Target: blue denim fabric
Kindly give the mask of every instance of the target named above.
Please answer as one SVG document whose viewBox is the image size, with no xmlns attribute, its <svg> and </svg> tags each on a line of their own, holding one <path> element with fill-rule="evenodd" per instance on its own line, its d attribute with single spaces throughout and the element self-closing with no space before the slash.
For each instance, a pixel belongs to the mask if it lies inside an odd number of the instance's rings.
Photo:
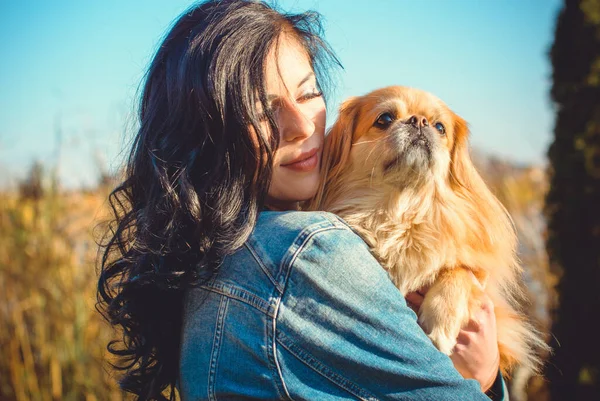
<svg viewBox="0 0 600 401">
<path fill-rule="evenodd" d="M 226 259 L 215 278 L 202 287 L 189 290 L 186 296 L 180 366 L 180 390 L 183 400 L 229 400 L 252 399 L 292 400 L 489 400 L 480 390 L 477 381 L 463 379 L 454 368 L 449 358 L 437 351 L 417 324 L 415 315 L 362 240 L 339 217 L 326 213 L 291 212 L 267 212 L 261 213 L 256 228 L 244 247 Z"/>
</svg>

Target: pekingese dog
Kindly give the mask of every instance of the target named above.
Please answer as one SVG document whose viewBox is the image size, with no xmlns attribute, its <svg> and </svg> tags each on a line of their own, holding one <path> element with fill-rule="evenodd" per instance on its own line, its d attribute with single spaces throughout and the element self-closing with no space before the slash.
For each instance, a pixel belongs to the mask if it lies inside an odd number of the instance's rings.
<svg viewBox="0 0 600 401">
<path fill-rule="evenodd" d="M 413 88 L 394 86 L 376 90 L 364 96 L 351 98 L 341 105 L 339 117 L 326 138 L 322 162 L 322 181 L 318 192 L 308 208 L 333 212 L 349 223 L 371 247 L 373 253 L 387 270 L 403 295 L 430 286 L 418 313 L 419 323 L 437 347 L 446 354 L 451 354 L 460 330 L 479 307 L 483 290 L 494 301 L 502 372 L 508 376 L 515 364 L 536 371 L 540 363 L 536 350 L 548 348 L 540 336 L 519 310 L 518 303 L 521 298 L 521 268 L 516 254 L 517 242 L 511 219 L 506 210 L 488 188 L 474 167 L 469 156 L 467 123 L 433 95 Z M 473 274 L 481 284 L 474 283 Z"/>
</svg>

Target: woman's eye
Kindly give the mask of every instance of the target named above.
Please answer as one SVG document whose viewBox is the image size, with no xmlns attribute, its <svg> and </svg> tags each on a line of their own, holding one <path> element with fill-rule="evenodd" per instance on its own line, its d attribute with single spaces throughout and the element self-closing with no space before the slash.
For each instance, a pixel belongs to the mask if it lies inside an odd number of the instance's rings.
<svg viewBox="0 0 600 401">
<path fill-rule="evenodd" d="M 381 129 L 385 129 L 389 127 L 394 121 L 394 116 L 390 113 L 385 113 L 381 114 L 377 119 L 374 124 L 374 126 Z"/>
<path fill-rule="evenodd" d="M 305 93 L 300 96 L 299 100 L 304 101 L 310 100 L 314 98 L 316 98 L 322 96 L 322 92 L 320 91 L 316 88 L 312 88 L 312 89 Z"/>
<path fill-rule="evenodd" d="M 438 130 L 441 135 L 445 135 L 445 128 L 443 124 L 438 122 L 438 123 L 435 124 L 435 128 Z"/>
</svg>

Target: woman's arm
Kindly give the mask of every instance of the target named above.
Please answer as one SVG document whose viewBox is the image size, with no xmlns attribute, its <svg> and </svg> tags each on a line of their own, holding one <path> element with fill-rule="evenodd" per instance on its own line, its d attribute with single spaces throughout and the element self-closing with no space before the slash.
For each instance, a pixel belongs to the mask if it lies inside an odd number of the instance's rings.
<svg viewBox="0 0 600 401">
<path fill-rule="evenodd" d="M 288 277 L 276 317 L 275 362 L 284 387 L 292 399 L 338 399 L 346 397 L 370 400 L 388 399 L 393 400 L 487 400 L 476 380 L 464 380 L 454 367 L 450 358 L 438 351 L 417 324 L 416 317 L 386 273 L 373 257 L 362 240 L 349 230 L 336 227 L 322 230 L 307 236 L 289 260 Z"/>
</svg>

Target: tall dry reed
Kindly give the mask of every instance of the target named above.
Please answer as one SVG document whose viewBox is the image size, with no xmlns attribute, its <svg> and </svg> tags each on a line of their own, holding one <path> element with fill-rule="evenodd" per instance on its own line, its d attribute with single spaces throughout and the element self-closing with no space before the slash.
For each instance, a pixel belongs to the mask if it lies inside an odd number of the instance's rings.
<svg viewBox="0 0 600 401">
<path fill-rule="evenodd" d="M 97 249 L 93 232 L 95 223 L 102 214 L 106 193 L 60 192 L 51 184 L 33 191 L 0 192 L 0 400 L 32 401 L 69 400 L 120 400 L 124 399 L 105 361 L 106 354 L 105 347 L 112 333 L 95 310 L 95 288 L 97 279 L 95 261 Z M 41 186 L 41 180 L 36 185 Z"/>
</svg>

